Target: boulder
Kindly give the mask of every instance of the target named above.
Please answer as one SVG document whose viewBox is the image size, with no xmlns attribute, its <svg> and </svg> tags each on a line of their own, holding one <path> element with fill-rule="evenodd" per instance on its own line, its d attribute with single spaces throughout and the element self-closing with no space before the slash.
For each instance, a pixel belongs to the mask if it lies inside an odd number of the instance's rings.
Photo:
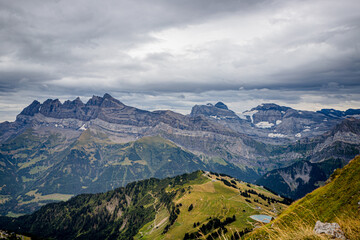
<svg viewBox="0 0 360 240">
<path fill-rule="evenodd" d="M 343 232 L 340 227 L 337 223 L 322 223 L 321 221 L 317 221 L 315 225 L 314 230 L 316 234 L 324 234 L 332 236 L 334 238 L 338 239 L 342 239 L 346 240 L 346 237 L 345 237 Z"/>
</svg>

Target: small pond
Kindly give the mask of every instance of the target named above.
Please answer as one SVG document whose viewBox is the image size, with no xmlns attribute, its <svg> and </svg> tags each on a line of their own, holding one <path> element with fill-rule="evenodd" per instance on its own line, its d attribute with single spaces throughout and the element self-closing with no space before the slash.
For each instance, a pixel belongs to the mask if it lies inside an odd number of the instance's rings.
<svg viewBox="0 0 360 240">
<path fill-rule="evenodd" d="M 271 221 L 273 217 L 266 215 L 252 215 L 249 217 L 253 219 L 253 220 L 265 223 L 270 223 L 270 221 Z"/>
</svg>

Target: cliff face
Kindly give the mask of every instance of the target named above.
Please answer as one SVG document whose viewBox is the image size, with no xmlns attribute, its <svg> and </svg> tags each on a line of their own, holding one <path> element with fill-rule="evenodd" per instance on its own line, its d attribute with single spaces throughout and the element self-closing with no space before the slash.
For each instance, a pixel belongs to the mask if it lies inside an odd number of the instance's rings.
<svg viewBox="0 0 360 240">
<path fill-rule="evenodd" d="M 267 173 L 261 177 L 255 182 L 258 184 L 264 186 L 282 195 L 292 199 L 297 199 L 302 197 L 320 186 L 324 185 L 325 182 L 333 172 L 335 169 L 343 167 L 344 163 L 339 159 L 332 159 L 319 163 L 312 163 L 307 161 L 303 161 L 297 162 L 293 164 L 288 167 L 273 170 Z"/>
</svg>

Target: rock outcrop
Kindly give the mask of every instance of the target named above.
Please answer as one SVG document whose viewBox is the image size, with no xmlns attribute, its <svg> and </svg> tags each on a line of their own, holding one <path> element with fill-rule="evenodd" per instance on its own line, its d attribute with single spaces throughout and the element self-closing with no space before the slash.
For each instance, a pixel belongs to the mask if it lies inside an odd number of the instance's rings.
<svg viewBox="0 0 360 240">
<path fill-rule="evenodd" d="M 337 223 L 322 223 L 321 221 L 317 221 L 314 228 L 314 232 L 317 234 L 325 234 L 330 236 L 333 238 L 346 240 L 346 237 L 345 237 L 343 232 L 340 227 Z"/>
</svg>

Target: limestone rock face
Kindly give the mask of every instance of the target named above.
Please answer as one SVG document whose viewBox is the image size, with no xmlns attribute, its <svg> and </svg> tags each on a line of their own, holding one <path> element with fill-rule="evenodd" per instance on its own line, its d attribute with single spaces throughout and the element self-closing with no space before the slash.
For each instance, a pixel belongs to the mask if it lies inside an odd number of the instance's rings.
<svg viewBox="0 0 360 240">
<path fill-rule="evenodd" d="M 314 228 L 314 232 L 317 234 L 324 234 L 329 235 L 337 239 L 342 239 L 346 240 L 346 237 L 345 237 L 343 232 L 340 227 L 337 223 L 322 223 L 321 221 L 317 221 Z"/>
</svg>

